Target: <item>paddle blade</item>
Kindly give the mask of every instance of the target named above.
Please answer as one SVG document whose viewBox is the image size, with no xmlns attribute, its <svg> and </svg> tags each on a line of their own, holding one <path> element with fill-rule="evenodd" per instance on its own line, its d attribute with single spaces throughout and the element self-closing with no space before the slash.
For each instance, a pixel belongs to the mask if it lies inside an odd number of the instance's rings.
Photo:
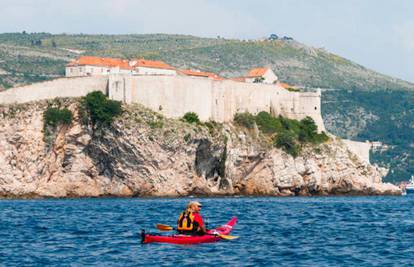
<svg viewBox="0 0 414 267">
<path fill-rule="evenodd" d="M 156 227 L 158 229 L 162 231 L 169 231 L 173 230 L 173 227 L 172 227 L 168 225 L 161 224 L 157 224 Z"/>
<path fill-rule="evenodd" d="M 233 240 L 239 238 L 239 236 L 235 236 L 225 235 L 219 234 L 219 235 L 222 239 L 229 240 Z"/>
</svg>

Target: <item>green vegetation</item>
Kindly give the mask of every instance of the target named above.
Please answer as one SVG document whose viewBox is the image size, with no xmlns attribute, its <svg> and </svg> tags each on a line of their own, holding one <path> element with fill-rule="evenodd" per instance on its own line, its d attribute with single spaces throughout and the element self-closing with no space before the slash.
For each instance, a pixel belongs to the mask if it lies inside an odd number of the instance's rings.
<svg viewBox="0 0 414 267">
<path fill-rule="evenodd" d="M 312 118 L 308 117 L 305 118 L 300 121 L 289 119 L 280 116 L 276 118 L 267 112 L 262 111 L 255 116 L 249 113 L 239 113 L 235 115 L 234 120 L 236 123 L 250 129 L 254 128 L 254 124 L 256 124 L 261 132 L 272 137 L 274 146 L 283 150 L 294 157 L 298 156 L 303 145 L 308 144 L 314 144 L 316 145 L 325 142 L 330 138 L 323 132 L 319 134 L 317 131 L 317 127 Z"/>
<path fill-rule="evenodd" d="M 194 123 L 199 124 L 200 122 L 199 118 L 197 114 L 193 112 L 188 112 L 184 114 L 183 119 L 185 121 L 189 123 Z"/>
<path fill-rule="evenodd" d="M 87 114 L 87 117 L 83 116 L 83 122 L 90 122 L 86 119 L 90 118 L 90 121 L 94 127 L 97 126 L 107 126 L 111 124 L 116 116 L 119 116 L 122 112 L 121 104 L 119 101 L 109 100 L 102 92 L 98 91 L 94 91 L 85 96 L 82 100 L 81 106 L 81 110 Z"/>
<path fill-rule="evenodd" d="M 164 122 L 160 119 L 156 118 L 156 119 L 149 121 L 148 124 L 152 129 L 163 128 L 164 124 Z"/>
<path fill-rule="evenodd" d="M 322 112 L 328 131 L 340 136 L 364 141 L 364 139 L 381 141 L 392 146 L 388 151 L 374 152 L 371 158 L 374 163 L 391 168 L 387 181 L 407 180 L 414 172 L 414 155 L 413 123 L 412 108 L 414 84 L 374 72 L 355 63 L 321 49 L 313 48 L 292 40 L 250 41 L 231 40 L 220 38 L 201 38 L 192 36 L 159 34 L 131 35 L 90 35 L 80 34 L 76 35 L 22 32 L 0 34 L 0 90 L 23 84 L 27 84 L 63 76 L 65 64 L 80 55 L 90 55 L 129 58 L 141 57 L 162 60 L 178 68 L 191 68 L 214 72 L 224 77 L 244 76 L 248 70 L 254 67 L 269 66 L 275 71 L 281 81 L 294 85 L 302 85 L 306 87 L 334 88 L 338 91 L 327 91 L 322 94 Z M 82 117 L 85 122 L 89 120 L 89 113 L 85 109 Z M 264 124 L 261 131 L 273 131 Z M 254 126 L 247 120 L 246 125 Z"/>
<path fill-rule="evenodd" d="M 327 91 L 322 94 L 322 113 L 324 120 L 333 123 L 326 123 L 327 130 L 338 136 L 355 140 L 363 141 L 367 140 L 374 141 L 379 141 L 389 146 L 387 150 L 373 151 L 370 158 L 371 162 L 390 169 L 390 171 L 384 180 L 388 182 L 397 182 L 409 180 L 410 176 L 414 174 L 414 92 L 384 90 L 373 92 L 355 90 L 345 91 Z"/>
<path fill-rule="evenodd" d="M 279 134 L 278 134 L 274 141 L 274 146 L 283 150 L 294 157 L 298 156 L 300 152 L 300 146 L 296 140 L 295 140 L 294 136 L 291 132 L 287 131 L 283 131 Z"/>
<path fill-rule="evenodd" d="M 71 124 L 73 117 L 72 112 L 66 108 L 61 109 L 57 108 L 49 107 L 44 113 L 44 120 L 45 126 L 49 126 L 56 127 L 59 125 L 64 124 L 62 125 L 67 125 Z"/>
<path fill-rule="evenodd" d="M 209 129 L 209 133 L 210 135 L 214 135 L 216 133 L 222 128 L 222 124 L 218 123 L 214 121 L 210 120 L 211 121 L 208 121 L 201 124 Z"/>
<path fill-rule="evenodd" d="M 300 92 L 300 89 L 295 88 L 291 87 L 289 87 L 285 89 L 291 92 Z"/>
<path fill-rule="evenodd" d="M 58 128 L 58 126 L 65 125 L 69 125 L 72 123 L 73 115 L 71 111 L 66 108 L 62 108 L 57 107 L 49 106 L 43 114 L 44 122 L 43 128 L 44 140 L 46 144 L 47 150 L 49 151 L 56 136 L 56 131 Z"/>
<path fill-rule="evenodd" d="M 256 115 L 257 116 L 249 115 L 254 118 L 254 122 L 256 122 L 259 128 L 263 133 L 270 134 L 283 131 L 282 130 L 282 123 L 280 119 L 272 116 L 267 112 L 261 112 Z"/>
<path fill-rule="evenodd" d="M 270 66 L 273 70 L 277 70 L 277 74 L 281 81 L 309 87 L 375 90 L 391 88 L 395 89 L 414 90 L 413 84 L 377 73 L 345 59 L 321 49 L 312 48 L 292 40 L 254 41 L 246 41 L 217 38 L 201 38 L 192 36 L 159 34 L 131 35 L 69 35 L 65 34 L 55 35 L 47 33 L 6 33 L 0 35 L 0 68 L 9 73 L 1 78 L 3 84 L 10 86 L 63 76 L 65 64 L 81 54 L 125 58 L 135 58 L 139 57 L 162 60 L 178 68 L 194 68 L 214 72 L 224 76 L 238 76 L 243 75 L 251 68 L 261 66 Z"/>
<path fill-rule="evenodd" d="M 236 113 L 234 117 L 234 121 L 238 124 L 247 128 L 252 129 L 254 128 L 255 122 L 255 116 L 250 113 L 246 112 L 242 113 Z"/>
<path fill-rule="evenodd" d="M 255 78 L 253 82 L 254 83 L 263 83 L 265 79 L 264 77 L 257 77 L 259 78 Z"/>
</svg>

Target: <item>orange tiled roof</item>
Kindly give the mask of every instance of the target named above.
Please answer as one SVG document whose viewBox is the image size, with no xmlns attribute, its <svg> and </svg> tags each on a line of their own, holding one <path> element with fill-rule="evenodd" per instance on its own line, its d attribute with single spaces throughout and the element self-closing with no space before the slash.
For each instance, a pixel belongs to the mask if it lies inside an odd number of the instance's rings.
<svg viewBox="0 0 414 267">
<path fill-rule="evenodd" d="M 133 67 L 140 67 L 155 68 L 164 69 L 175 70 L 175 68 L 162 61 L 157 61 L 141 59 L 135 59 L 131 61 Z"/>
<path fill-rule="evenodd" d="M 192 76 L 203 77 L 210 78 L 216 80 L 223 80 L 225 79 L 221 77 L 214 73 L 208 72 L 196 71 L 188 69 L 189 70 L 180 70 L 180 73 L 185 75 Z"/>
<path fill-rule="evenodd" d="M 229 79 L 235 81 L 240 82 L 245 82 L 246 80 L 246 78 L 244 77 L 233 77 L 235 78 L 231 78 Z"/>
<path fill-rule="evenodd" d="M 294 87 L 286 83 L 281 82 L 277 84 L 281 85 L 280 86 L 286 89 L 291 88 L 292 88 Z"/>
<path fill-rule="evenodd" d="M 67 66 L 91 65 L 93 66 L 112 67 L 119 67 L 123 69 L 132 69 L 129 65 L 129 64 L 128 60 L 119 59 L 115 58 L 105 58 L 90 56 L 82 56 L 77 59 L 77 60 L 70 62 Z"/>
<path fill-rule="evenodd" d="M 248 75 L 246 77 L 252 78 L 257 77 L 262 77 L 266 72 L 267 70 L 268 72 L 269 68 L 254 68 L 256 69 L 251 69 L 248 73 Z"/>
</svg>

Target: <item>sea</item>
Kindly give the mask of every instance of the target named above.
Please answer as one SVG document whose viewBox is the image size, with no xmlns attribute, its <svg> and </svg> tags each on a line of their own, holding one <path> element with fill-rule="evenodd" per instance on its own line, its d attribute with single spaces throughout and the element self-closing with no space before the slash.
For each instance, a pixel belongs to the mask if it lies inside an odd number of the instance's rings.
<svg viewBox="0 0 414 267">
<path fill-rule="evenodd" d="M 374 197 L 239 197 L 217 198 L 136 198 L 126 199 L 108 198 L 86 199 L 0 200 L 0 266 L 414 266 L 414 194 L 400 197 L 382 196 Z M 233 216 L 238 216 L 238 222 L 231 234 L 240 238 L 234 240 L 200 245 L 141 244 L 140 233 L 142 229 L 154 233 L 159 233 L 155 227 L 156 223 L 175 225 L 178 215 L 190 200 L 198 200 L 204 205 L 201 212 L 210 229 L 225 223 Z"/>
</svg>

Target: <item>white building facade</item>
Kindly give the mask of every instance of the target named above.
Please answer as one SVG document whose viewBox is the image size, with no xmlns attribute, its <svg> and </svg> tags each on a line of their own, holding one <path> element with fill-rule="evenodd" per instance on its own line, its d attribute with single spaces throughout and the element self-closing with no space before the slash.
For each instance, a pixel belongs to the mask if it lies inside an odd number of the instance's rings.
<svg viewBox="0 0 414 267">
<path fill-rule="evenodd" d="M 275 84 L 278 80 L 278 78 L 274 72 L 269 68 L 257 68 L 249 71 L 248 75 L 245 78 L 245 82 L 252 83 L 256 83 Z"/>
</svg>

